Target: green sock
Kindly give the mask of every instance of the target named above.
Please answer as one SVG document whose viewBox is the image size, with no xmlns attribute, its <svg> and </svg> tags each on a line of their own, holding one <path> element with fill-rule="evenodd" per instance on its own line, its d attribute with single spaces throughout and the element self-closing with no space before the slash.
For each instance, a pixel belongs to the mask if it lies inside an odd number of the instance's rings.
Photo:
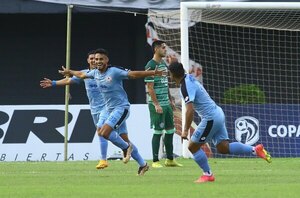
<svg viewBox="0 0 300 198">
<path fill-rule="evenodd" d="M 159 150 L 160 144 L 161 134 L 153 134 L 152 141 L 152 146 L 153 158 L 153 162 L 159 161 L 158 154 L 159 156 Z"/>
<path fill-rule="evenodd" d="M 171 133 L 173 134 L 165 134 L 164 141 L 166 151 L 167 159 L 173 160 L 173 135 L 175 134 Z"/>
</svg>

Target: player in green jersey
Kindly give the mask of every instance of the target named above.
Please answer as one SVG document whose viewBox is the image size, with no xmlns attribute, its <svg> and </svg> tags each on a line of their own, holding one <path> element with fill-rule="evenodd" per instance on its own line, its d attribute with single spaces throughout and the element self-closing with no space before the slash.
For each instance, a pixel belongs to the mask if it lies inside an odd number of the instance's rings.
<svg viewBox="0 0 300 198">
<path fill-rule="evenodd" d="M 150 112 L 151 126 L 154 130 L 154 133 L 152 139 L 152 147 L 153 159 L 152 168 L 161 168 L 162 166 L 159 161 L 159 155 L 160 140 L 163 133 L 165 133 L 164 138 L 164 143 L 166 151 L 167 158 L 165 162 L 165 166 L 183 166 L 176 162 L 173 157 L 173 137 L 175 130 L 174 125 L 173 110 L 175 107 L 174 103 L 171 100 L 168 83 L 168 76 L 162 77 L 150 76 L 152 77 L 146 77 L 145 80 L 147 92 L 148 107 Z M 153 70 L 157 67 L 158 70 L 167 70 L 167 65 L 163 59 L 166 55 L 166 42 L 158 40 L 153 42 L 152 47 L 153 54 L 153 58 L 149 61 L 145 67 L 146 70 Z"/>
</svg>

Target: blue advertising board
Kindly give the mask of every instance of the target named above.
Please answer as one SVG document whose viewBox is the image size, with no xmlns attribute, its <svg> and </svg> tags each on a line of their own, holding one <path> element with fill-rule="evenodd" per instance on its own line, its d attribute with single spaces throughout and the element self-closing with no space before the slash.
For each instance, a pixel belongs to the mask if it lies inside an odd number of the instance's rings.
<svg viewBox="0 0 300 198">
<path fill-rule="evenodd" d="M 232 141 L 239 141 L 251 145 L 255 145 L 262 143 L 265 147 L 272 155 L 274 157 L 300 157 L 300 105 L 280 104 L 265 104 L 263 105 L 221 105 L 226 115 L 226 124 L 231 142 Z"/>
</svg>

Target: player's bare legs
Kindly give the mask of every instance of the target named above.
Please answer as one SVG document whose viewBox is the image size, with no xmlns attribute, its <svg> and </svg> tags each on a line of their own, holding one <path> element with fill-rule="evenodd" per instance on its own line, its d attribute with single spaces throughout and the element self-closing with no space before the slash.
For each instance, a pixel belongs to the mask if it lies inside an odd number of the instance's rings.
<svg viewBox="0 0 300 198">
<path fill-rule="evenodd" d="M 97 131 L 98 135 L 102 136 L 107 139 L 109 139 L 109 137 L 112 131 L 113 131 L 112 127 L 108 126 L 110 125 L 104 124 L 102 127 L 97 129 Z"/>
<path fill-rule="evenodd" d="M 127 151 L 126 152 L 126 154 L 124 158 L 123 157 L 123 162 L 126 163 L 130 160 L 132 149 L 133 149 L 131 144 L 130 143 L 123 140 L 116 131 L 114 131 L 112 127 L 107 124 L 104 124 L 102 127 L 97 129 L 97 133 L 102 136 L 106 139 L 109 140 L 115 145 L 123 150 Z"/>
<path fill-rule="evenodd" d="M 138 151 L 137 147 L 129 140 L 128 135 L 127 133 L 123 133 L 119 135 L 121 136 L 121 138 L 125 141 L 129 143 L 132 147 L 131 157 L 139 164 L 138 175 L 141 176 L 145 174 L 145 172 L 149 170 L 149 167 L 145 160 L 142 158 Z M 124 159 L 125 158 L 128 151 L 127 152 L 128 148 L 127 150 L 123 150 L 124 155 Z"/>
<path fill-rule="evenodd" d="M 222 141 L 215 147 L 217 147 L 217 151 L 222 154 L 229 154 L 229 141 L 225 140 L 223 141 Z"/>
</svg>

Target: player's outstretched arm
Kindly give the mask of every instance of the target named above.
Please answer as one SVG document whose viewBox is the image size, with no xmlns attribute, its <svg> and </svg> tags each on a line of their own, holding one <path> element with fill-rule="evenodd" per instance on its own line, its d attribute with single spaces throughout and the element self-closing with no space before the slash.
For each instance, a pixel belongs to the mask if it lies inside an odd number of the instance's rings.
<svg viewBox="0 0 300 198">
<path fill-rule="evenodd" d="M 63 66 L 62 65 L 62 70 L 58 70 L 58 72 L 64 76 L 75 76 L 82 79 L 89 78 L 87 77 L 85 72 L 72 70 L 67 69 Z"/>
<path fill-rule="evenodd" d="M 47 78 L 44 78 L 44 79 L 40 81 L 40 85 L 42 88 L 46 88 L 58 86 L 63 86 L 72 84 L 72 82 L 70 78 L 65 78 L 60 80 L 54 81 L 56 80 L 51 80 Z"/>
<path fill-rule="evenodd" d="M 130 71 L 128 72 L 128 76 L 130 79 L 145 78 L 143 77 L 154 76 L 161 76 L 166 75 L 166 71 L 162 70 L 158 70 L 156 66 L 155 70 L 138 71 Z"/>
</svg>

